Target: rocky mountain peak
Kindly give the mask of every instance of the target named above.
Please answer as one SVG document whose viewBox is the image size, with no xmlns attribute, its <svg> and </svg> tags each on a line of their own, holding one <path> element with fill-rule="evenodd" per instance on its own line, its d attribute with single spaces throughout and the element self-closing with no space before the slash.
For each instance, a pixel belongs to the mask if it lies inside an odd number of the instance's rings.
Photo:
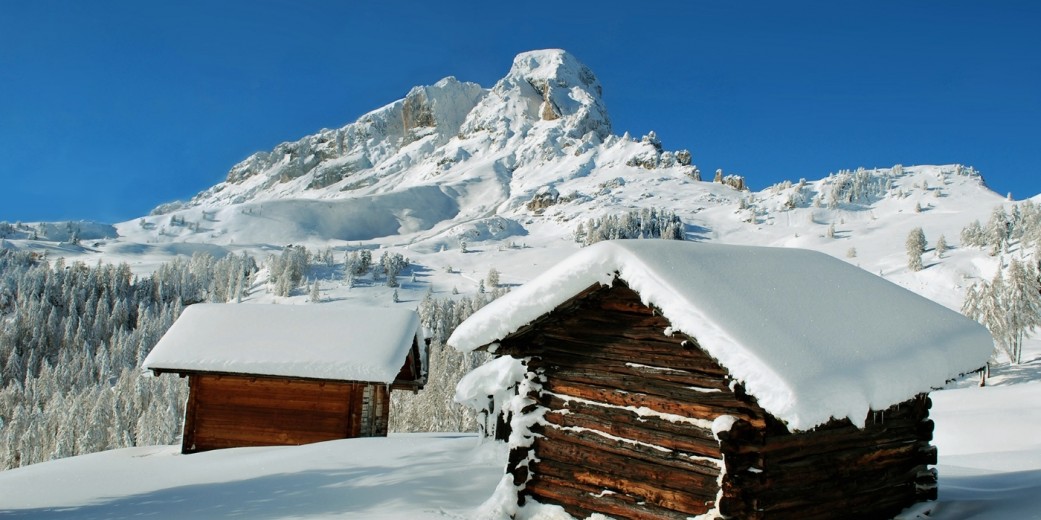
<svg viewBox="0 0 1041 520">
<path fill-rule="evenodd" d="M 482 130 L 502 129 L 511 134 L 526 135 L 536 122 L 550 122 L 558 126 L 568 137 L 581 138 L 592 131 L 601 141 L 611 134 L 610 118 L 602 101 L 602 86 L 593 72 L 570 53 L 559 49 L 527 51 L 516 56 L 509 73 L 492 88 L 490 93 L 474 111 L 463 126 L 463 132 L 470 133 Z"/>
</svg>

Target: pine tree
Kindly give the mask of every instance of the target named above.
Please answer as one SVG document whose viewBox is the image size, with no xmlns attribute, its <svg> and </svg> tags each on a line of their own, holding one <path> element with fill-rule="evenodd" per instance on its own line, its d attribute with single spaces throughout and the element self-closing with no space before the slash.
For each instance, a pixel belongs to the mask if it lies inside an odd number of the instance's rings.
<svg viewBox="0 0 1041 520">
<path fill-rule="evenodd" d="M 936 256 L 939 258 L 942 258 L 944 253 L 947 251 L 948 247 L 947 242 L 946 244 L 945 236 L 941 234 L 937 240 L 935 247 Z"/>
<path fill-rule="evenodd" d="M 313 303 L 319 303 L 321 300 L 319 283 L 317 279 L 312 283 L 309 297 L 309 301 Z"/>
<path fill-rule="evenodd" d="M 1007 314 L 1003 306 L 1003 295 L 1005 291 L 1005 283 L 1002 270 L 999 268 L 991 282 L 981 281 L 969 287 L 962 308 L 962 313 L 984 325 L 990 332 L 995 341 L 996 345 L 1006 352 L 1010 352 L 1006 341 L 1008 337 L 1008 327 Z"/>
<path fill-rule="evenodd" d="M 1002 206 L 996 206 L 992 212 L 990 220 L 988 222 L 986 233 L 987 243 L 991 248 L 990 254 L 993 256 L 1003 251 L 1007 251 L 1008 244 L 1011 228 L 1009 218 Z"/>
<path fill-rule="evenodd" d="M 923 269 L 922 260 L 922 256 L 926 247 L 926 239 L 924 233 L 920 227 L 916 227 L 909 234 L 906 241 L 906 245 L 908 260 L 908 268 L 913 271 L 919 271 Z"/>
<path fill-rule="evenodd" d="M 962 229 L 960 236 L 962 245 L 973 247 L 982 247 L 986 242 L 986 237 L 982 226 L 979 220 L 975 220 Z"/>
<path fill-rule="evenodd" d="M 1038 275 L 1032 267 L 1024 265 L 1014 258 L 1009 264 L 1008 275 L 1002 300 L 1005 302 L 1007 324 L 1006 328 L 1009 357 L 1014 364 L 1022 363 L 1022 344 L 1026 333 L 1041 325 L 1041 286 L 1038 282 Z"/>
</svg>

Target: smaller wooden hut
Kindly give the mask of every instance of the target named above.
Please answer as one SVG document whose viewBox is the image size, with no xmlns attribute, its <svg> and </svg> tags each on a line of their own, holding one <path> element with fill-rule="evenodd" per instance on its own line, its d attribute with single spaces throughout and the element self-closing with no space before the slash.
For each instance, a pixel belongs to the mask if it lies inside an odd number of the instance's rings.
<svg viewBox="0 0 1041 520">
<path fill-rule="evenodd" d="M 331 305 L 196 304 L 188 307 L 145 359 L 143 366 L 157 374 L 174 373 L 189 379 L 189 395 L 184 422 L 182 453 L 190 453 L 222 448 L 269 445 L 296 445 L 343 438 L 386 436 L 391 390 L 420 390 L 426 382 L 427 343 L 423 340 L 418 314 L 409 310 Z"/>
<path fill-rule="evenodd" d="M 888 518 L 917 502 L 936 498 L 935 451 L 927 391 L 986 363 L 993 343 L 985 328 L 957 313 L 840 260 L 812 251 L 655 240 L 602 242 L 584 249 L 530 282 L 483 308 L 456 329 L 448 343 L 460 350 L 483 349 L 523 360 L 524 370 L 511 363 L 490 363 L 466 378 L 457 397 L 510 417 L 510 456 L 497 496 L 559 505 L 576 518 L 598 513 L 626 519 L 736 518 L 771 519 Z M 497 396 L 499 404 L 485 407 L 481 395 Z"/>
</svg>

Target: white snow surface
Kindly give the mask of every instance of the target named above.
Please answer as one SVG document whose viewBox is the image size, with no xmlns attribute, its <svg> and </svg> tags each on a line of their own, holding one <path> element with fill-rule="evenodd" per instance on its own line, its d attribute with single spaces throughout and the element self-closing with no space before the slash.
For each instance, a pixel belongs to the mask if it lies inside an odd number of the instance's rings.
<svg viewBox="0 0 1041 520">
<path fill-rule="evenodd" d="M 465 351 L 494 343 L 549 312 L 579 292 L 596 283 L 610 284 L 616 276 L 641 295 L 644 302 L 661 310 L 674 329 L 694 338 L 757 398 L 760 405 L 794 430 L 808 430 L 835 418 L 847 418 L 861 427 L 870 409 L 880 410 L 944 384 L 947 380 L 985 364 L 994 346 L 989 331 L 974 321 L 874 275 L 826 255 L 808 250 L 725 245 L 656 240 L 605 241 L 585 248 L 518 289 L 483 308 L 456 329 L 448 344 Z"/>
<path fill-rule="evenodd" d="M 490 496 L 501 476 L 506 454 L 505 446 L 493 443 L 478 444 L 474 434 L 393 434 L 388 437 L 347 439 L 299 446 L 226 449 L 188 455 L 179 454 L 179 446 L 158 446 L 121 449 L 38 464 L 0 473 L 0 517 L 44 519 L 221 518 L 258 519 L 320 519 L 337 518 L 367 520 L 473 519 L 472 511 Z"/>
<path fill-rule="evenodd" d="M 413 343 L 421 335 L 418 313 L 410 310 L 337 305 L 196 304 L 188 307 L 142 363 L 145 369 L 199 372 L 213 372 L 284 376 L 347 381 L 371 381 L 391 384 L 400 370 Z"/>
</svg>

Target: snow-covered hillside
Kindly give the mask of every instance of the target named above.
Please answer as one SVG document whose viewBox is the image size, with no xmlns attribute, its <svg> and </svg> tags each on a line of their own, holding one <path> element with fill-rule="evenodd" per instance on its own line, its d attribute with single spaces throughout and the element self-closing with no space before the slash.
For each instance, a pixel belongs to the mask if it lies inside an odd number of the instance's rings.
<svg viewBox="0 0 1041 520">
<path fill-rule="evenodd" d="M 251 156 L 230 169 L 225 180 L 186 202 L 165 204 L 148 216 L 115 225 L 118 237 L 86 224 L 66 224 L 58 234 L 45 225 L 27 226 L 9 235 L 3 247 L 48 250 L 55 256 L 128 262 L 138 272 L 147 272 L 164 259 L 199 252 L 218 257 L 243 250 L 262 258 L 290 243 L 342 252 L 374 247 L 399 252 L 424 269 L 416 282 L 403 284 L 402 292 L 420 294 L 428 289 L 473 292 L 488 268 L 496 267 L 507 285 L 521 283 L 579 246 L 574 236 L 586 231 L 589 220 L 652 209 L 672 212 L 683 221 L 687 239 L 727 243 L 809 248 L 827 252 L 956 309 L 967 282 L 994 272 L 998 260 L 976 249 L 958 247 L 959 231 L 973 220 L 986 221 L 994 206 L 1011 203 L 988 189 L 977 171 L 960 165 L 860 168 L 833 173 L 815 172 L 757 191 L 746 190 L 742 177 L 721 172 L 703 176 L 688 150 L 667 151 L 653 132 L 641 138 L 613 135 L 600 84 L 593 72 L 564 50 L 542 50 L 518 54 L 507 74 L 489 89 L 447 77 L 433 85 L 413 88 L 406 97 L 369 113 L 342 128 L 323 131 Z M 941 257 L 926 255 L 926 269 L 913 273 L 906 268 L 904 241 L 913 228 L 922 227 L 930 248 L 942 234 L 953 249 Z M 389 300 L 387 291 L 340 292 L 336 284 L 323 283 L 329 298 Z M 68 245 L 69 232 L 80 227 L 87 239 Z"/>
</svg>

